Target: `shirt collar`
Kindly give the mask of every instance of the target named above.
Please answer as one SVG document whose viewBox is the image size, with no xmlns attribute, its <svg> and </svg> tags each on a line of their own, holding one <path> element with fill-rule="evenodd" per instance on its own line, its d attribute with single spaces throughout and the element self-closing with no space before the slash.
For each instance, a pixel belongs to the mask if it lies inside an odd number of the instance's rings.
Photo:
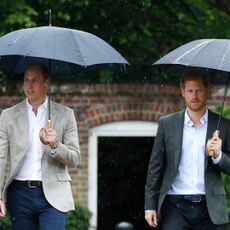
<svg viewBox="0 0 230 230">
<path fill-rule="evenodd" d="M 42 104 L 37 108 L 42 108 L 47 109 L 48 105 L 48 98 L 46 95 L 45 102 L 44 100 L 43 104 Z M 27 109 L 31 109 L 32 111 L 32 107 L 28 100 L 28 98 L 26 98 L 26 101 Z"/>
<path fill-rule="evenodd" d="M 184 125 L 189 126 L 193 126 L 193 123 L 188 114 L 187 109 L 185 112 L 184 123 Z M 205 122 L 206 124 L 208 120 L 208 110 L 206 109 L 205 114 L 201 117 L 200 121 L 202 126 Z"/>
</svg>

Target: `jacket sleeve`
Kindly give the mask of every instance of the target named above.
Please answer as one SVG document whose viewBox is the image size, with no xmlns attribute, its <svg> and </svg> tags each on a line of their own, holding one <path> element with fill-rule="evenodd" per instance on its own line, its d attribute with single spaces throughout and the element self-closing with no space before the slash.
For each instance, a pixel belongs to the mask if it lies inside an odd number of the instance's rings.
<svg viewBox="0 0 230 230">
<path fill-rule="evenodd" d="M 224 126 L 225 130 L 224 134 L 225 134 L 222 139 L 222 156 L 218 164 L 219 169 L 223 172 L 229 175 L 230 175 L 230 120 L 226 119 L 224 119 L 222 120 L 223 124 L 222 125 Z M 222 131 L 221 131 L 220 136 L 221 138 L 222 132 Z"/>
<path fill-rule="evenodd" d="M 159 121 L 159 125 L 157 133 L 151 155 L 148 168 L 147 179 L 145 189 L 145 210 L 157 210 L 157 205 L 159 196 L 159 192 L 161 187 L 162 180 L 164 172 L 165 162 L 165 155 L 164 138 L 163 121 L 161 118 Z"/>
<path fill-rule="evenodd" d="M 4 198 L 2 196 L 2 194 L 5 180 L 5 176 L 6 172 L 5 173 L 7 163 L 8 151 L 8 133 L 6 128 L 7 120 L 7 116 L 5 116 L 4 110 L 0 117 L 0 199 Z"/>
</svg>

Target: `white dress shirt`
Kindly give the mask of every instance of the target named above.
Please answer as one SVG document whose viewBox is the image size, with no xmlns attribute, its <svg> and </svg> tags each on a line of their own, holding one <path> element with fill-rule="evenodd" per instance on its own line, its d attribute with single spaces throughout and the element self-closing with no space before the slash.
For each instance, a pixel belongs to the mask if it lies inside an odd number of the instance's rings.
<svg viewBox="0 0 230 230">
<path fill-rule="evenodd" d="M 200 121 L 200 125 L 197 129 L 193 125 L 193 123 L 188 114 L 186 110 L 185 114 L 182 145 L 181 158 L 176 178 L 169 191 L 168 194 L 175 194 L 179 195 L 190 194 L 205 194 L 204 175 L 206 145 L 205 142 L 207 131 L 208 111 L 206 110 L 205 114 L 201 117 Z"/>
<path fill-rule="evenodd" d="M 27 108 L 29 123 L 29 143 L 22 166 L 16 176 L 15 179 L 24 181 L 25 180 L 42 180 L 41 164 L 42 154 L 42 144 L 39 138 L 39 133 L 40 131 L 46 124 L 47 107 L 48 101 L 47 96 L 43 104 L 39 106 L 37 111 L 37 115 L 32 111 L 32 107 L 27 100 Z"/>
</svg>

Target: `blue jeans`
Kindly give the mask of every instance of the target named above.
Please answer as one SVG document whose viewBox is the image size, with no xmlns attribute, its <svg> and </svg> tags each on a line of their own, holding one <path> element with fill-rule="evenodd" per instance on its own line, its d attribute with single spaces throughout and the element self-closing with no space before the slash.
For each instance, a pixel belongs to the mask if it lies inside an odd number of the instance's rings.
<svg viewBox="0 0 230 230">
<path fill-rule="evenodd" d="M 7 206 L 11 219 L 12 225 L 12 229 L 15 230 L 65 230 L 65 225 L 66 213 L 61 212 L 50 205 L 47 201 L 44 195 L 42 187 L 30 188 L 28 186 L 19 184 L 13 182 L 9 187 L 7 195 Z"/>
</svg>

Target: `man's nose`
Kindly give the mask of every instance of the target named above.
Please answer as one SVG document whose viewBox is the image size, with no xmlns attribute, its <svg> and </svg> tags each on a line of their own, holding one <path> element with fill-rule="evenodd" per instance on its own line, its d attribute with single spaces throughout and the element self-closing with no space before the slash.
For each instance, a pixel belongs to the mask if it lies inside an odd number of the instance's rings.
<svg viewBox="0 0 230 230">
<path fill-rule="evenodd" d="M 195 91 L 193 93 L 193 98 L 197 98 L 198 97 L 198 93 L 199 92 Z"/>
<path fill-rule="evenodd" d="M 34 81 L 28 81 L 26 82 L 28 87 L 32 87 L 34 85 Z"/>
</svg>

